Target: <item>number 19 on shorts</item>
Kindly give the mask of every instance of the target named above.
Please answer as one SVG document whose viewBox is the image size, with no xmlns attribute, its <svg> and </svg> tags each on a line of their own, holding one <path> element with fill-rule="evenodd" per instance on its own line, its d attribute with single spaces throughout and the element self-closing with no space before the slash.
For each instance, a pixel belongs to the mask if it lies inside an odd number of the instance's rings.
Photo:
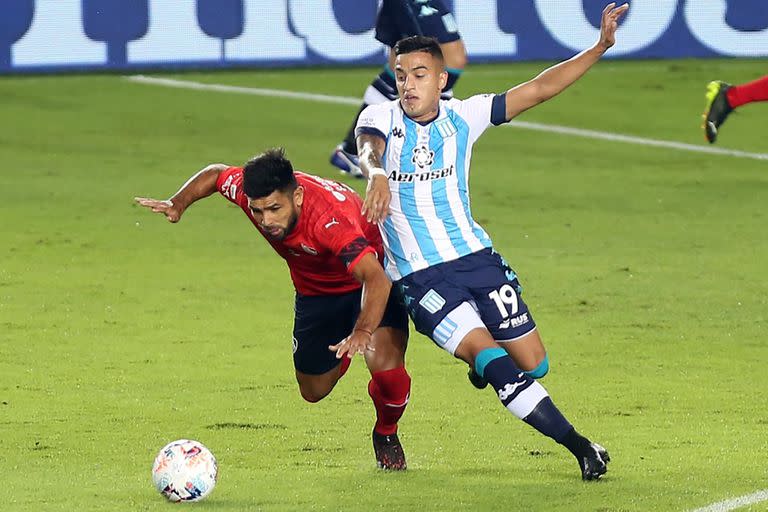
<svg viewBox="0 0 768 512">
<path fill-rule="evenodd" d="M 515 316 L 519 309 L 518 297 L 514 288 L 508 284 L 504 284 L 500 289 L 494 290 L 488 294 L 489 298 L 493 300 L 500 313 L 503 320 L 511 316 Z"/>
</svg>

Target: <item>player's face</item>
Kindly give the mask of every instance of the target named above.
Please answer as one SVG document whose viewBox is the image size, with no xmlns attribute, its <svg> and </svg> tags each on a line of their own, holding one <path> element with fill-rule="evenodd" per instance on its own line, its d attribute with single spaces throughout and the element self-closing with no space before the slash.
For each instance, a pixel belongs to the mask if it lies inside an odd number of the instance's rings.
<svg viewBox="0 0 768 512">
<path fill-rule="evenodd" d="M 303 201 L 303 187 L 298 187 L 292 192 L 286 192 L 278 190 L 267 196 L 255 199 L 249 198 L 249 208 L 260 229 L 269 237 L 275 240 L 281 241 L 290 234 L 297 223 Z"/>
<path fill-rule="evenodd" d="M 442 61 L 428 53 L 419 51 L 406 54 L 398 55 L 395 60 L 395 71 L 396 83 L 402 108 L 409 117 L 417 121 L 429 121 L 437 116 L 440 96 L 441 92 L 447 81 L 447 74 L 444 70 L 444 65 Z"/>
</svg>

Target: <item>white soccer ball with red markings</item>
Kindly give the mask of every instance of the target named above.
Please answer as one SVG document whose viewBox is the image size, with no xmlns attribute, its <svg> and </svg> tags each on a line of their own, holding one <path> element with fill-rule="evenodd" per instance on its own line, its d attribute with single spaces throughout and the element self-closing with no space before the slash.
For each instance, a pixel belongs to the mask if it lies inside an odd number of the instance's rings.
<svg viewBox="0 0 768 512">
<path fill-rule="evenodd" d="M 161 449 L 154 462 L 152 470 L 153 482 L 158 491 L 169 500 L 173 502 L 189 502 L 198 501 L 206 497 L 213 489 L 216 483 L 218 467 L 215 457 L 203 444 L 196 441 L 183 439 L 171 442 Z"/>
</svg>

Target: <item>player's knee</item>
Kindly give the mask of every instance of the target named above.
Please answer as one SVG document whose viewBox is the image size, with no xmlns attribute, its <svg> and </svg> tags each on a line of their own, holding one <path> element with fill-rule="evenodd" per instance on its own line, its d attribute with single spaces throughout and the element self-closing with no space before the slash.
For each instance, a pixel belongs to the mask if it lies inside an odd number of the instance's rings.
<svg viewBox="0 0 768 512">
<path fill-rule="evenodd" d="M 310 403 L 316 403 L 320 401 L 330 393 L 330 389 L 324 392 L 313 388 L 300 386 L 300 394 L 304 400 Z"/>
<path fill-rule="evenodd" d="M 317 403 L 330 394 L 336 382 L 330 383 L 315 379 L 309 379 L 309 381 L 299 382 L 299 390 L 301 395 L 304 400 L 310 403 Z"/>
<path fill-rule="evenodd" d="M 548 373 L 549 369 L 549 363 L 548 356 L 546 353 L 543 359 L 533 370 L 523 372 L 532 378 L 539 379 L 543 377 Z"/>
</svg>

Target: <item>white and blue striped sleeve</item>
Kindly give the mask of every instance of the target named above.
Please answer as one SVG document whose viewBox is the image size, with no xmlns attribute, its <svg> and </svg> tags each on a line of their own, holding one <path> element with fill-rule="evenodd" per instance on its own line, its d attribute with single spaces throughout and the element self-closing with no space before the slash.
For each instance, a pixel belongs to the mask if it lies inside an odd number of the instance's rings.
<svg viewBox="0 0 768 512">
<path fill-rule="evenodd" d="M 470 137 L 473 142 L 491 125 L 497 126 L 507 121 L 506 118 L 506 98 L 504 94 L 479 94 L 468 98 L 464 100 L 451 100 L 451 107 L 468 123 L 470 130 Z"/>
<path fill-rule="evenodd" d="M 367 106 L 361 113 L 358 118 L 355 130 L 355 138 L 363 134 L 370 134 L 378 136 L 385 140 L 390 129 L 391 121 L 392 117 L 390 111 L 389 102 L 380 104 Z"/>
</svg>

